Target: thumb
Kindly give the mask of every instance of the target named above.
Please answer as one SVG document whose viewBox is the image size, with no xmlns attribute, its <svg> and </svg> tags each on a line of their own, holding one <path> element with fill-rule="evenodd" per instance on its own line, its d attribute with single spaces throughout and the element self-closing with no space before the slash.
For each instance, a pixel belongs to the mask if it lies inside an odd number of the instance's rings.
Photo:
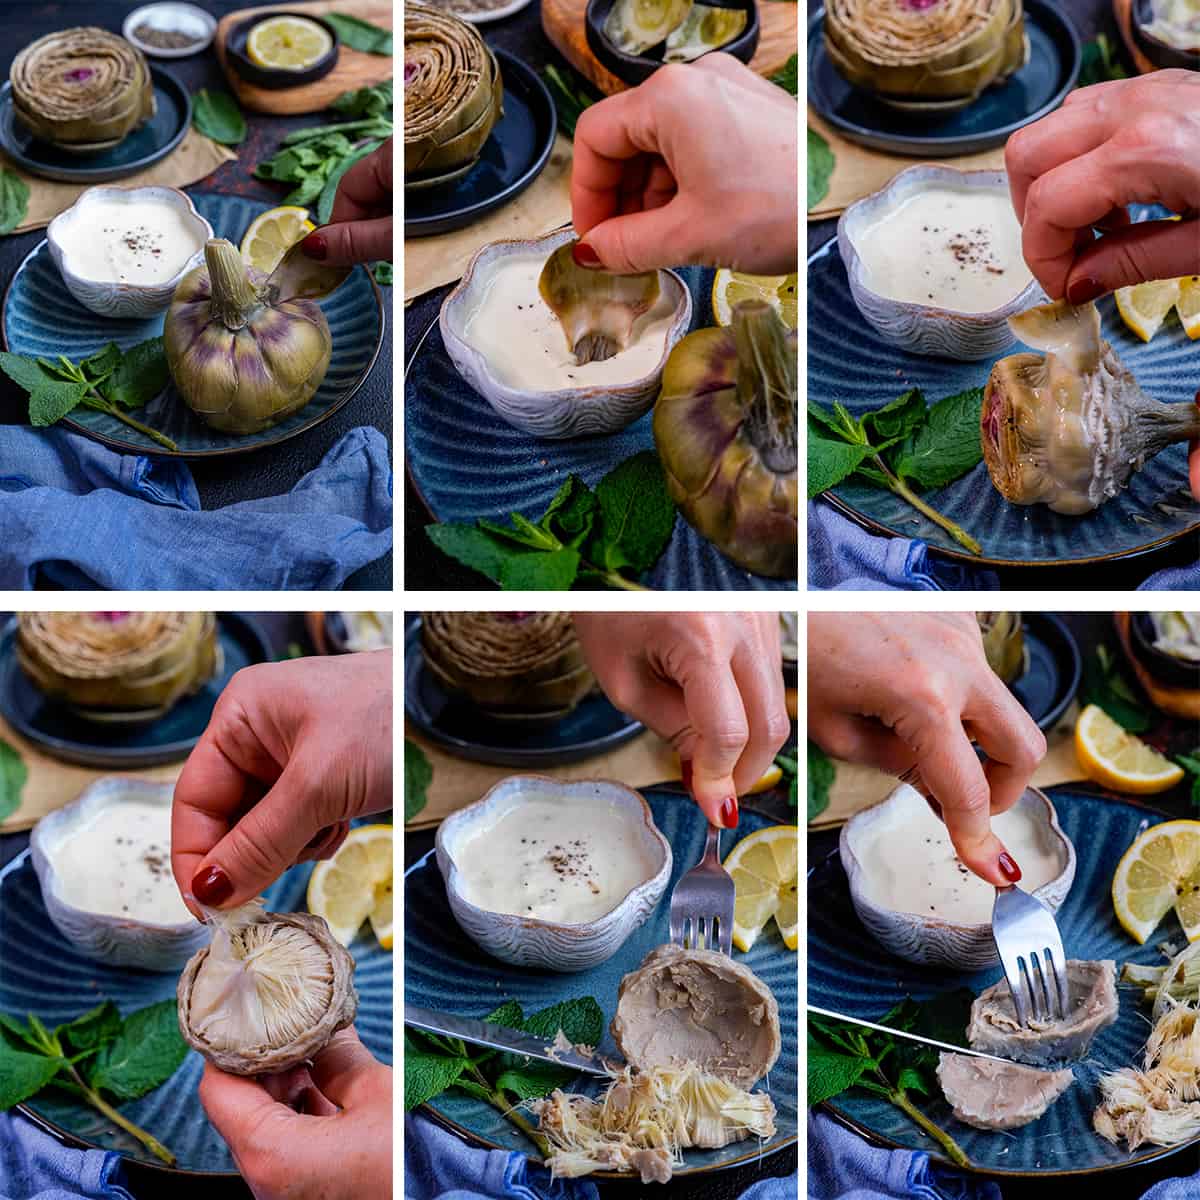
<svg viewBox="0 0 1200 1200">
<path fill-rule="evenodd" d="M 736 828 L 739 817 L 735 785 L 730 771 L 723 771 L 719 765 L 713 765 L 698 738 L 692 738 L 690 746 L 685 743 L 680 750 L 683 785 L 711 824 L 721 828 Z M 694 752 L 696 757 L 684 757 Z"/>
<path fill-rule="evenodd" d="M 678 241 L 676 217 L 670 203 L 662 207 L 610 218 L 593 227 L 581 241 L 576 253 L 576 261 L 583 265 L 619 274 L 632 274 L 678 264 L 684 260 L 670 249 Z"/>
<path fill-rule="evenodd" d="M 1066 296 L 1072 304 L 1082 304 L 1119 288 L 1157 279 L 1172 279 L 1182 275 L 1200 274 L 1200 218 L 1180 221 L 1153 221 L 1135 224 L 1110 232 L 1091 242 L 1088 248 L 1076 258 L 1067 277 Z"/>
<path fill-rule="evenodd" d="M 302 243 L 303 250 L 308 257 L 328 265 L 351 265 L 379 260 L 391 260 L 393 252 L 393 223 L 391 215 L 372 219 L 357 220 L 325 225 L 309 234 Z"/>
</svg>

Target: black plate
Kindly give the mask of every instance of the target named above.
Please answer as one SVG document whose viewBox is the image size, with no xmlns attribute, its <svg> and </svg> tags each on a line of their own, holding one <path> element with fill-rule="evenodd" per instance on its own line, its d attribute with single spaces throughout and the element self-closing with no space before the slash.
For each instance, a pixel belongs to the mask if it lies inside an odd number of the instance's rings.
<svg viewBox="0 0 1200 1200">
<path fill-rule="evenodd" d="M 18 165 L 32 174 L 61 182 L 93 184 L 120 179 L 135 174 L 170 154 L 184 137 L 192 116 L 191 98 L 186 88 L 166 69 L 152 64 L 150 68 L 156 102 L 156 112 L 150 120 L 111 149 L 97 154 L 84 156 L 71 154 L 37 140 L 17 117 L 11 95 L 11 84 L 6 82 L 0 90 L 0 148 Z"/>
<path fill-rule="evenodd" d="M 1055 109 L 1075 85 L 1081 62 L 1081 43 L 1071 23 L 1056 7 L 1041 0 L 1025 0 L 1025 25 L 1031 51 L 1029 61 L 1005 83 L 987 90 L 966 109 L 934 117 L 922 117 L 896 110 L 850 85 L 835 69 L 825 49 L 823 7 L 811 18 L 808 27 L 808 100 L 821 117 L 848 139 L 885 152 L 926 157 L 944 157 L 975 153 L 1003 144 L 1012 133 Z"/>
<path fill-rule="evenodd" d="M 641 55 L 633 55 L 620 50 L 609 41 L 604 32 L 604 25 L 616 0 L 589 0 L 585 15 L 586 38 L 589 48 L 601 64 L 625 83 L 635 86 L 645 81 L 662 65 L 665 43 L 652 48 Z M 747 25 L 739 36 L 718 48 L 721 52 L 730 54 L 748 64 L 757 48 L 760 29 L 756 0 L 726 0 L 715 7 L 745 9 L 748 15 Z"/>
<path fill-rule="evenodd" d="M 408 718 L 425 736 L 457 757 L 499 765 L 531 768 L 574 763 L 614 749 L 641 733 L 644 726 L 621 713 L 598 691 L 588 696 L 567 716 L 550 724 L 527 727 L 489 718 L 467 701 L 449 696 L 426 667 L 420 644 L 420 620 L 411 620 L 405 632 L 405 708 Z"/>
<path fill-rule="evenodd" d="M 1200 690 L 1200 664 L 1188 663 L 1155 648 L 1156 634 L 1148 612 L 1133 612 L 1131 616 L 1131 648 L 1134 656 L 1142 666 L 1158 680 L 1169 686 Z"/>
<path fill-rule="evenodd" d="M 236 73 L 250 83 L 269 89 L 284 89 L 312 83 L 331 72 L 338 61 L 340 38 L 331 24 L 314 14 L 273 10 L 269 12 L 261 12 L 237 24 L 228 34 L 225 43 L 225 50 Z M 267 18 L 289 16 L 318 23 L 332 38 L 331 50 L 313 65 L 301 71 L 289 71 L 276 68 L 264 68 L 253 61 L 245 50 L 251 30 Z"/>
<path fill-rule="evenodd" d="M 1154 21 L 1154 0 L 1133 0 L 1131 15 L 1131 24 L 1134 37 L 1140 51 L 1158 67 L 1200 70 L 1200 45 L 1193 49 L 1181 49 L 1168 44 L 1148 32 L 1148 28 Z"/>
<path fill-rule="evenodd" d="M 535 71 L 511 54 L 493 47 L 504 85 L 504 114 L 489 136 L 478 162 L 464 175 L 443 185 L 405 191 L 405 237 L 431 236 L 463 228 L 509 202 L 527 188 L 543 170 L 554 145 L 558 116 L 553 98 Z"/>
<path fill-rule="evenodd" d="M 50 702 L 20 671 L 14 648 L 16 620 L 10 621 L 0 636 L 0 712 L 14 729 L 54 757 L 71 763 L 106 769 L 130 769 L 180 761 L 188 755 L 206 727 L 220 693 L 238 669 L 274 658 L 267 639 L 254 620 L 238 613 L 218 613 L 218 633 L 223 656 L 220 672 L 197 694 L 182 700 L 158 721 L 132 728 L 91 723 Z"/>
<path fill-rule="evenodd" d="M 1074 696 L 1080 683 L 1082 664 L 1078 644 L 1067 626 L 1055 615 L 1042 612 L 1024 612 L 1022 616 L 1027 665 L 1025 671 L 1010 685 L 1010 689 L 1043 731 L 1049 731 L 1063 715 Z"/>
</svg>

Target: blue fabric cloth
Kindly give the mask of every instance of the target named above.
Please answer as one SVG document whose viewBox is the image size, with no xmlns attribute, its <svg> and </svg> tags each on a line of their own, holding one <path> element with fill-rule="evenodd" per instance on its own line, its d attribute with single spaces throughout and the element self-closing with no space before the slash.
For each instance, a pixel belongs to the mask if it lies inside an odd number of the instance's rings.
<svg viewBox="0 0 1200 1200">
<path fill-rule="evenodd" d="M 19 1115 L 4 1113 L 0 1115 L 0 1200 L 133 1200 L 122 1183 L 120 1156 L 114 1152 L 95 1150 L 82 1151 L 66 1147 Z"/>
<path fill-rule="evenodd" d="M 196 486 L 184 460 L 124 455 L 66 429 L 0 426 L 0 589 L 28 589 L 43 583 L 68 588 L 207 590 L 320 590 L 340 588 L 351 573 L 384 555 L 392 545 L 392 478 L 385 437 L 373 428 L 351 429 L 287 495 L 246 501 L 212 511 L 202 511 Z"/>
</svg>

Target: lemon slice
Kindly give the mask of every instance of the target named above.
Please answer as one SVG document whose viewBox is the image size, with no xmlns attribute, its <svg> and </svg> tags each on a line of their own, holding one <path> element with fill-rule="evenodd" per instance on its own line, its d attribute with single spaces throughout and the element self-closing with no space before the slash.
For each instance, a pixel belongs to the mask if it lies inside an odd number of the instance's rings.
<svg viewBox="0 0 1200 1200">
<path fill-rule="evenodd" d="M 258 66 L 289 71 L 301 71 L 313 66 L 329 53 L 333 44 L 331 36 L 323 26 L 309 19 L 285 15 L 265 19 L 252 28 L 246 43 L 247 56 Z"/>
<path fill-rule="evenodd" d="M 1144 342 L 1149 342 L 1158 331 L 1165 319 L 1181 298 L 1180 279 L 1170 279 L 1149 282 L 1118 289 L 1114 295 L 1118 310 L 1127 327 Z"/>
<path fill-rule="evenodd" d="M 1125 730 L 1097 705 L 1092 704 L 1085 708 L 1078 719 L 1075 730 L 1075 746 L 1078 760 L 1087 777 L 1115 790 L 1138 795 L 1154 794 L 1169 789 L 1184 778 L 1184 769 L 1173 763 L 1140 739 Z"/>
<path fill-rule="evenodd" d="M 391 909 L 393 830 L 391 825 L 373 824 L 352 829 L 334 856 L 316 864 L 308 885 L 307 902 L 310 912 L 326 920 L 335 939 L 344 946 L 350 945 L 364 922 L 370 919 L 374 929 L 385 928 L 390 942 L 391 932 Z"/>
<path fill-rule="evenodd" d="M 1177 306 L 1177 311 L 1186 333 L 1190 339 L 1200 339 L 1200 276 L 1187 276 L 1179 280 L 1181 293 Z"/>
<path fill-rule="evenodd" d="M 763 276 L 744 274 L 722 268 L 717 271 L 712 288 L 712 307 L 718 326 L 731 325 L 733 308 L 737 304 L 747 299 L 764 300 L 773 306 L 787 327 L 796 330 L 798 323 L 798 277 L 795 273 L 784 276 Z"/>
<path fill-rule="evenodd" d="M 779 783 L 782 778 L 782 769 L 778 764 L 772 763 L 758 780 L 748 788 L 745 794 L 756 794 L 768 791 Z"/>
<path fill-rule="evenodd" d="M 732 940 L 739 950 L 749 951 L 768 922 L 773 917 L 787 948 L 797 950 L 798 940 L 797 895 L 798 863 L 798 828 L 793 825 L 767 827 L 742 839 L 724 860 L 724 866 L 734 880 L 736 892 Z"/>
<path fill-rule="evenodd" d="M 1174 908 L 1190 943 L 1200 934 L 1200 820 L 1174 820 L 1151 827 L 1137 838 L 1122 858 L 1113 877 L 1112 896 L 1115 915 L 1122 926 L 1140 945 L 1146 942 L 1167 912 Z"/>
<path fill-rule="evenodd" d="M 393 896 L 392 883 L 389 878 L 388 884 L 376 888 L 375 907 L 369 915 L 370 925 L 381 948 L 389 951 L 393 949 Z"/>
<path fill-rule="evenodd" d="M 268 276 L 279 263 L 288 249 L 316 228 L 305 208 L 294 206 L 280 206 L 260 214 L 251 224 L 241 242 L 240 251 L 244 262 Z"/>
</svg>

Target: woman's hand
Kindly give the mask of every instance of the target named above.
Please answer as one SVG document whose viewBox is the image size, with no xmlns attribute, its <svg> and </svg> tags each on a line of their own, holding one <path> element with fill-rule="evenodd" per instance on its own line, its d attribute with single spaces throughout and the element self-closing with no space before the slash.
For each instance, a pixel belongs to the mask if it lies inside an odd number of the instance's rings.
<svg viewBox="0 0 1200 1200">
<path fill-rule="evenodd" d="M 663 66 L 642 85 L 598 102 L 584 111 L 576 126 L 571 187 L 573 224 L 582 241 L 575 251 L 578 264 L 626 273 L 687 264 L 704 264 L 763 274 L 784 274 L 797 270 L 798 141 L 799 119 L 795 99 L 727 54 L 711 53 L 692 64 Z"/>
<path fill-rule="evenodd" d="M 1190 70 L 1163 70 L 1146 77 L 1102 83 L 1072 92 L 1059 110 L 1014 134 L 1007 143 L 1006 161 L 1014 207 L 1023 226 L 1023 250 L 1028 266 L 1051 297 L 1081 305 L 1117 288 L 1146 281 L 1200 273 L 1200 74 Z M 1132 202 L 1157 203 L 1182 216 L 1183 221 L 1130 224 L 1124 207 Z"/>
<path fill-rule="evenodd" d="M 356 163 L 348 170 L 338 186 L 329 223 L 309 234 L 303 241 L 304 252 L 311 258 L 332 265 L 351 265 L 379 260 L 391 261 L 393 253 L 393 199 L 392 140 L 390 137 L 382 146 Z"/>
<path fill-rule="evenodd" d="M 960 859 L 974 872 L 999 887 L 1019 880 L 1020 870 L 990 827 L 990 815 L 1014 806 L 1046 751 L 1045 739 L 1031 718 L 987 663 L 974 614 L 811 613 L 808 622 L 808 733 L 821 747 L 839 759 L 870 764 L 896 776 L 917 764 L 923 784 L 932 792 Z M 974 738 L 989 758 L 981 765 L 971 744 Z"/>
<path fill-rule="evenodd" d="M 233 906 L 257 895 L 297 861 L 330 856 L 342 842 L 351 817 L 388 809 L 392 802 L 392 653 L 384 651 L 252 666 L 237 673 L 220 696 L 208 726 L 187 761 L 176 785 L 172 817 L 172 867 L 183 898 L 215 907 Z"/>
<path fill-rule="evenodd" d="M 737 796 L 758 780 L 791 734 L 785 705 L 777 614 L 727 613 L 576 613 L 573 620 L 590 666 L 611 702 L 671 742 L 683 762 L 685 784 L 690 761 L 692 795 L 711 823 L 730 829 L 738 822 Z"/>
<path fill-rule="evenodd" d="M 392 1193 L 392 1071 L 375 1060 L 351 1028 L 340 1031 L 309 1067 L 262 1080 L 225 1074 L 207 1063 L 198 1093 L 209 1119 L 227 1143 L 242 1176 L 258 1200 L 390 1200 Z"/>
</svg>

